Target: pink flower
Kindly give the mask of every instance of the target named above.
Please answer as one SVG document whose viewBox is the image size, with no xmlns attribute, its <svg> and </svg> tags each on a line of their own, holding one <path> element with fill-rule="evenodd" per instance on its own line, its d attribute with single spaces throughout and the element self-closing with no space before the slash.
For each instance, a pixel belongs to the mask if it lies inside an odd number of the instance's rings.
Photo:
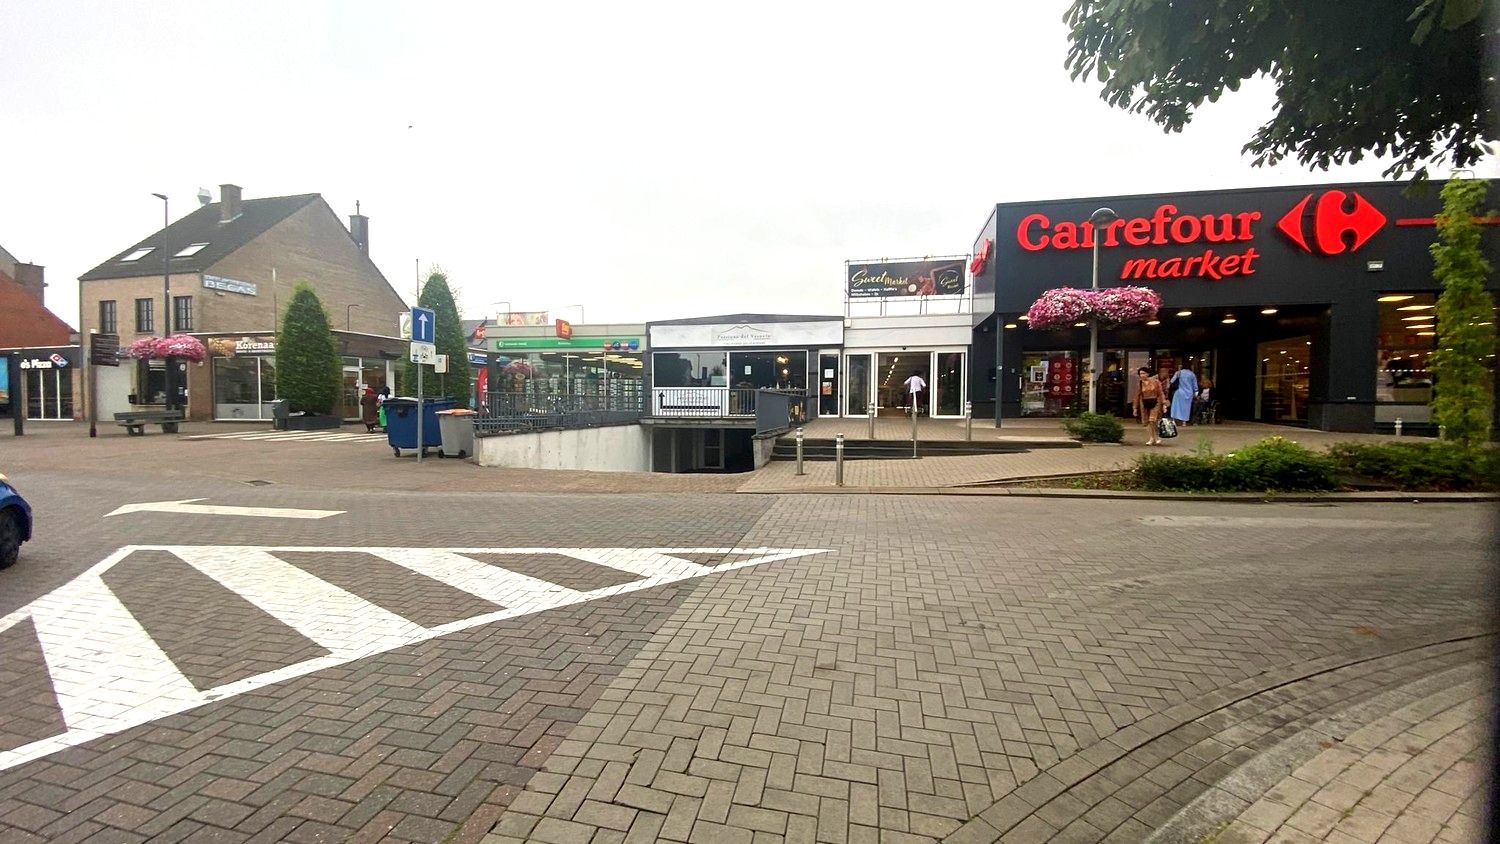
<svg viewBox="0 0 1500 844">
<path fill-rule="evenodd" d="M 166 338 L 154 337 L 143 337 L 131 343 L 125 351 L 128 356 L 139 359 L 160 359 L 174 357 L 196 362 L 201 362 L 207 358 L 207 350 L 198 339 L 189 335 L 174 335 Z"/>
<path fill-rule="evenodd" d="M 1044 292 L 1028 311 L 1028 323 L 1032 329 L 1045 329 L 1069 325 L 1084 320 L 1093 319 L 1108 325 L 1116 325 L 1147 320 L 1155 317 L 1161 305 L 1160 294 L 1148 288 L 1129 286 L 1092 290 L 1069 288 L 1056 288 Z"/>
</svg>

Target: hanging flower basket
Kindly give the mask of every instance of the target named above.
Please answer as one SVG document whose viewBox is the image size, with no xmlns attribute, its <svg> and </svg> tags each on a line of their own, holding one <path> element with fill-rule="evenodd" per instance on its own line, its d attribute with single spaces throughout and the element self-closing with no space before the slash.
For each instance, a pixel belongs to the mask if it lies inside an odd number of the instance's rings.
<svg viewBox="0 0 1500 844">
<path fill-rule="evenodd" d="M 533 370 L 529 362 L 522 360 L 513 360 L 504 366 L 503 371 L 506 374 L 515 377 L 529 377 L 533 374 Z"/>
<path fill-rule="evenodd" d="M 166 338 L 154 337 L 146 337 L 136 340 L 127 347 L 126 353 L 129 357 L 148 360 L 163 359 L 171 357 L 200 363 L 208 357 L 207 350 L 201 341 L 189 335 L 174 335 Z"/>
<path fill-rule="evenodd" d="M 1028 311 L 1028 325 L 1037 330 L 1068 326 L 1080 321 L 1095 320 L 1108 325 L 1117 325 L 1147 320 L 1155 317 L 1161 305 L 1160 295 L 1148 288 L 1128 286 L 1093 290 L 1070 288 L 1056 288 L 1044 292 Z"/>
</svg>

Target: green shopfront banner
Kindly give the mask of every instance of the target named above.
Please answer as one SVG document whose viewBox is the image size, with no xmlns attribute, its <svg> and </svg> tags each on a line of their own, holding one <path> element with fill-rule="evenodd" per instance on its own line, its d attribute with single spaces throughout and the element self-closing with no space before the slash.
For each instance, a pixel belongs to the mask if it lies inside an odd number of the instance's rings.
<svg viewBox="0 0 1500 844">
<path fill-rule="evenodd" d="M 524 350 L 577 349 L 592 350 L 601 349 L 607 343 L 621 351 L 639 351 L 642 345 L 640 337 L 580 337 L 576 336 L 570 339 L 552 338 L 497 338 L 492 341 L 494 350 Z"/>
</svg>

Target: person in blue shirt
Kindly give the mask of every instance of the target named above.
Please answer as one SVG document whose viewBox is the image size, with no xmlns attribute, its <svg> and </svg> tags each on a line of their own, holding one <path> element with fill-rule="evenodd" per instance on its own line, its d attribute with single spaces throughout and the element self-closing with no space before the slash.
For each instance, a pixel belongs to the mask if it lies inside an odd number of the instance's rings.
<svg viewBox="0 0 1500 844">
<path fill-rule="evenodd" d="M 1197 395 L 1199 390 L 1196 374 L 1191 369 L 1183 368 L 1172 374 L 1170 385 L 1175 388 L 1172 393 L 1170 417 L 1180 425 L 1186 425 L 1191 420 L 1194 399 Z"/>
</svg>

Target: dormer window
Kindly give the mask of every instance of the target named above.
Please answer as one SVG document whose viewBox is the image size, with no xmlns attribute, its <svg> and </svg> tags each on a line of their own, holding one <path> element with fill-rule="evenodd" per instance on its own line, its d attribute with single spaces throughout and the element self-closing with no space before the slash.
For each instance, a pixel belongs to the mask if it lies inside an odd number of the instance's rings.
<svg viewBox="0 0 1500 844">
<path fill-rule="evenodd" d="M 173 257 L 182 258 L 193 256 L 209 245 L 208 241 L 191 244 L 176 253 Z"/>
<path fill-rule="evenodd" d="M 142 247 L 133 251 L 121 259 L 122 262 L 131 262 L 139 260 L 150 253 L 154 251 L 155 247 Z"/>
</svg>

